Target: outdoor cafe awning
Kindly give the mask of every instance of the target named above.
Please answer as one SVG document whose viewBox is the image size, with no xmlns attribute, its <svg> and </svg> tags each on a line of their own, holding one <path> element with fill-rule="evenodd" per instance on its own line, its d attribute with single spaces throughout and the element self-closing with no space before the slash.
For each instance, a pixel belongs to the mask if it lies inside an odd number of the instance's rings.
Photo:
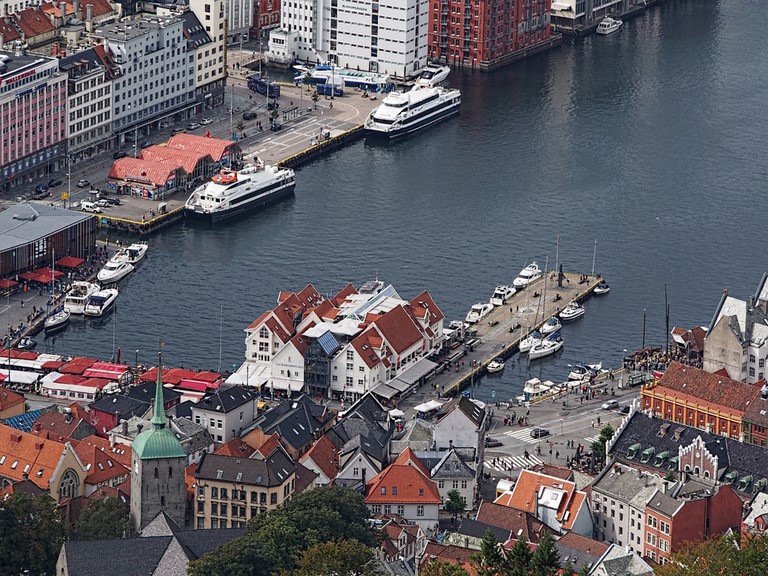
<svg viewBox="0 0 768 576">
<path fill-rule="evenodd" d="M 57 267 L 70 268 L 76 268 L 84 263 L 86 261 L 83 259 L 71 256 L 65 256 L 56 261 L 55 264 Z"/>
<path fill-rule="evenodd" d="M 399 391 L 387 385 L 388 384 L 380 384 L 372 390 L 373 393 L 388 400 L 390 399 L 399 393 Z"/>
<path fill-rule="evenodd" d="M 430 401 L 423 403 L 419 405 L 415 406 L 414 410 L 418 412 L 426 413 L 432 411 L 437 410 L 442 407 L 442 403 L 434 400 L 430 400 Z"/>
<path fill-rule="evenodd" d="M 0 289 L 5 289 L 10 288 L 17 285 L 18 283 L 12 280 L 8 279 L 0 279 Z"/>
</svg>

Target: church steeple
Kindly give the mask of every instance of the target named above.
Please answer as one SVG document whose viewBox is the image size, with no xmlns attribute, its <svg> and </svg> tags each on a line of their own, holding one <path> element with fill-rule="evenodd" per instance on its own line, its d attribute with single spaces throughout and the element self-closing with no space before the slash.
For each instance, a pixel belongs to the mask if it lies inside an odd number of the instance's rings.
<svg viewBox="0 0 768 576">
<path fill-rule="evenodd" d="M 162 351 L 158 351 L 158 368 L 153 415 L 151 421 L 151 423 L 155 429 L 162 429 L 166 427 L 167 423 L 167 418 L 164 411 L 164 404 L 162 378 Z"/>
</svg>

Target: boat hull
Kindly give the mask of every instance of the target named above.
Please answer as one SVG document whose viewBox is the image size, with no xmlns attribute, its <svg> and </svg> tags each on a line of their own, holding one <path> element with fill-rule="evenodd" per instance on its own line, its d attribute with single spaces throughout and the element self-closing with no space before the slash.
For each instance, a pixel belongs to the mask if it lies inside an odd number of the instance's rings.
<svg viewBox="0 0 768 576">
<path fill-rule="evenodd" d="M 291 196 L 294 194 L 295 182 L 277 188 L 264 196 L 257 196 L 251 200 L 235 207 L 213 212 L 207 212 L 191 206 L 185 206 L 186 214 L 191 217 L 214 223 L 220 222 L 246 213 L 255 211 L 268 205 Z"/>
<path fill-rule="evenodd" d="M 104 307 L 96 309 L 92 308 L 85 310 L 84 315 L 88 317 L 101 317 L 111 312 L 114 307 L 115 302 L 113 299 L 111 302 L 107 303 Z"/>
<path fill-rule="evenodd" d="M 59 332 L 64 330 L 68 325 L 70 321 L 70 314 L 68 310 L 67 313 L 63 315 L 57 315 L 46 320 L 44 326 L 44 331 L 47 335 Z"/>
<path fill-rule="evenodd" d="M 529 360 L 535 360 L 547 357 L 552 355 L 559 351 L 563 346 L 563 342 L 559 340 L 554 346 L 540 347 L 535 347 L 530 350 L 529 355 Z"/>
<path fill-rule="evenodd" d="M 389 130 L 385 130 L 369 127 L 366 123 L 365 134 L 367 138 L 391 140 L 397 139 L 430 126 L 451 116 L 458 113 L 460 108 L 460 101 L 449 105 L 422 119 Z"/>
<path fill-rule="evenodd" d="M 574 321 L 584 316 L 585 314 L 585 309 L 580 307 L 577 312 L 566 314 L 560 313 L 559 317 L 561 321 L 566 322 Z"/>
<path fill-rule="evenodd" d="M 128 270 L 122 272 L 119 274 L 109 276 L 98 274 L 97 279 L 104 285 L 115 284 L 119 282 L 129 275 L 133 270 Z"/>
</svg>

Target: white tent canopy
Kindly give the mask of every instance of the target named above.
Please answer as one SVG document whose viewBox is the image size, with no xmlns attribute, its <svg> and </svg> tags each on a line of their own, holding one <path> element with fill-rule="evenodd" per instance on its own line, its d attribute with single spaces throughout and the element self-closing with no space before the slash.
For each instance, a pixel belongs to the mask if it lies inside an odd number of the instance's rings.
<svg viewBox="0 0 768 576">
<path fill-rule="evenodd" d="M 397 409 L 393 409 L 389 411 L 389 416 L 393 418 L 401 418 L 405 416 L 405 413 L 401 410 Z"/>
<path fill-rule="evenodd" d="M 430 401 L 417 405 L 414 409 L 418 412 L 425 413 L 436 410 L 442 407 L 443 404 L 435 400 L 430 400 Z"/>
</svg>

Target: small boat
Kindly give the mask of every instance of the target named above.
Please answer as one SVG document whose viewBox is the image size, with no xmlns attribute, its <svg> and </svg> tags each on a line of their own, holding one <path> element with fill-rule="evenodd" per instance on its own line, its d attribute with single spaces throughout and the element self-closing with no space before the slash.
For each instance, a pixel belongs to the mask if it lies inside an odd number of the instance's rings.
<svg viewBox="0 0 768 576">
<path fill-rule="evenodd" d="M 606 294 L 610 291 L 610 287 L 607 283 L 603 282 L 602 282 L 596 286 L 593 291 L 595 295 L 599 295 Z"/>
<path fill-rule="evenodd" d="M 568 380 L 575 380 L 582 381 L 590 378 L 590 376 L 595 375 L 602 369 L 602 363 L 598 363 L 596 364 L 578 364 L 572 367 L 572 368 L 568 375 Z"/>
<path fill-rule="evenodd" d="M 108 288 L 99 291 L 90 296 L 86 305 L 84 313 L 86 316 L 95 317 L 100 317 L 107 313 L 111 310 L 118 295 L 118 290 L 115 288 Z"/>
<path fill-rule="evenodd" d="M 450 72 L 450 67 L 437 64 L 428 64 L 421 72 L 415 84 L 425 87 L 434 87 L 439 85 L 446 79 Z"/>
<path fill-rule="evenodd" d="M 544 323 L 540 329 L 541 333 L 545 335 L 551 334 L 556 332 L 562 328 L 562 324 L 561 323 L 556 316 L 553 316 Z"/>
<path fill-rule="evenodd" d="M 66 307 L 61 306 L 46 317 L 44 324 L 44 330 L 46 334 L 49 334 L 57 332 L 66 328 L 70 320 L 71 313 Z"/>
<path fill-rule="evenodd" d="M 551 387 L 546 383 L 542 383 L 539 378 L 533 378 L 526 381 L 523 392 L 523 395 L 518 396 L 517 399 L 520 402 L 530 402 L 546 396 L 551 393 Z"/>
<path fill-rule="evenodd" d="M 64 304 L 64 308 L 72 314 L 83 314 L 89 296 L 101 289 L 98 284 L 81 281 L 75 281 L 65 296 Z"/>
<path fill-rule="evenodd" d="M 131 264 L 125 261 L 117 261 L 110 259 L 102 269 L 98 272 L 97 279 L 103 284 L 113 284 L 118 282 L 134 271 L 135 267 Z"/>
<path fill-rule="evenodd" d="M 532 347 L 537 344 L 543 339 L 543 335 L 538 331 L 534 331 L 525 338 L 519 342 L 519 352 L 524 353 L 529 352 Z"/>
<path fill-rule="evenodd" d="M 581 317 L 585 314 L 585 310 L 583 306 L 574 301 L 570 303 L 560 312 L 559 317 L 562 321 L 572 321 L 577 319 Z"/>
<path fill-rule="evenodd" d="M 500 372 L 504 369 L 505 365 L 504 358 L 498 357 L 492 361 L 488 364 L 487 369 L 488 373 L 496 373 Z"/>
<path fill-rule="evenodd" d="M 472 305 L 465 319 L 466 323 L 472 324 L 477 323 L 490 313 L 493 309 L 493 305 L 489 302 L 485 303 L 480 303 Z"/>
<path fill-rule="evenodd" d="M 148 244 L 145 242 L 140 242 L 138 243 L 134 243 L 127 247 L 119 250 L 110 260 L 117 263 L 124 262 L 136 266 L 146 255 L 148 248 Z"/>
<path fill-rule="evenodd" d="M 513 281 L 513 286 L 517 289 L 523 288 L 541 277 L 544 274 L 535 261 L 524 267 Z"/>
<path fill-rule="evenodd" d="M 597 28 L 596 31 L 597 34 L 605 35 L 610 34 L 618 30 L 623 24 L 622 20 L 618 19 L 614 19 L 609 17 L 605 17 L 600 23 Z"/>
<path fill-rule="evenodd" d="M 564 344 L 562 337 L 558 331 L 548 336 L 538 344 L 531 348 L 529 352 L 529 359 L 534 360 L 546 357 L 554 354 L 562 348 Z"/>
<path fill-rule="evenodd" d="M 489 302 L 495 306 L 501 306 L 505 304 L 516 292 L 515 288 L 511 286 L 501 285 L 496 287 L 492 296 Z"/>
<path fill-rule="evenodd" d="M 26 336 L 20 339 L 16 346 L 17 349 L 26 351 L 33 350 L 37 345 L 37 341 L 33 338 Z"/>
</svg>

